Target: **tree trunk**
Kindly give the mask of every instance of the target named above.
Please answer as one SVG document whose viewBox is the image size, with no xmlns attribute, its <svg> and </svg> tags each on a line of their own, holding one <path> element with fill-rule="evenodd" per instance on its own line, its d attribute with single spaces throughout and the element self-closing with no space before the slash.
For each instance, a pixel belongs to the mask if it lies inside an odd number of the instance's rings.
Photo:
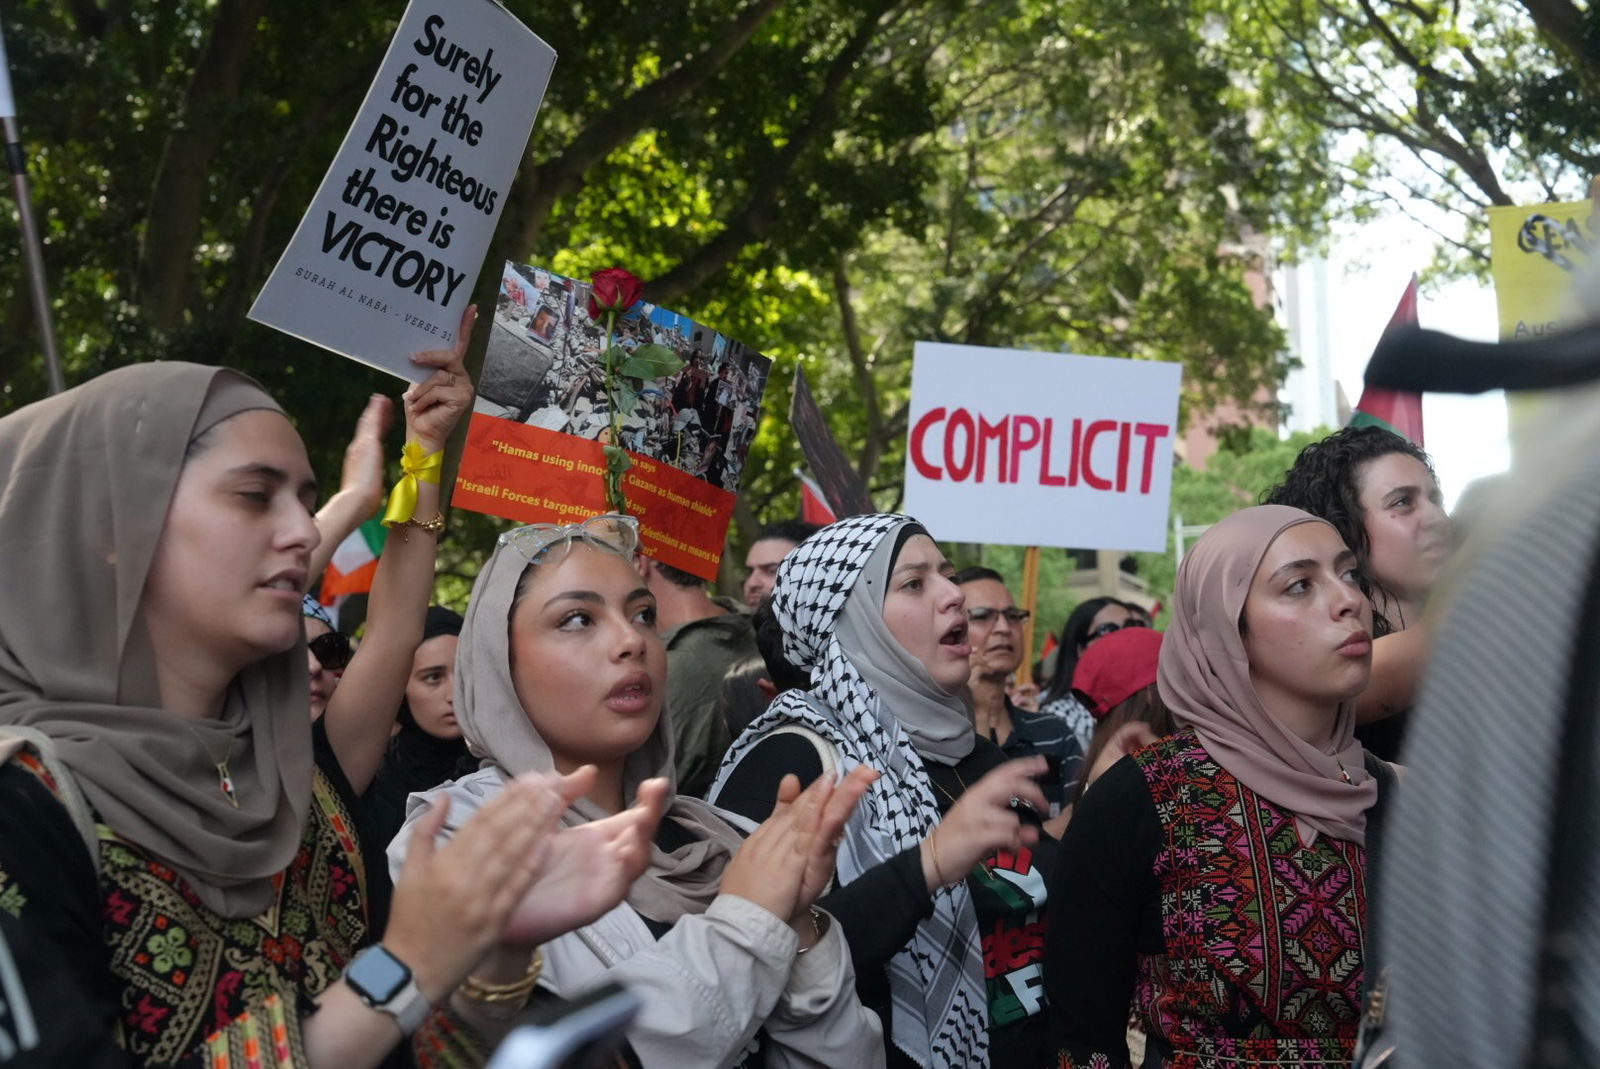
<svg viewBox="0 0 1600 1069">
<path fill-rule="evenodd" d="M 257 35 L 256 27 L 267 9 L 267 0 L 221 0 L 216 20 L 186 90 L 182 111 L 163 149 L 146 212 L 135 280 L 135 295 L 149 321 L 160 329 L 178 325 L 186 305 L 194 258 L 207 205 L 206 188 L 212 161 L 229 129 L 231 105 L 236 100 L 245 71 L 245 61 Z"/>
</svg>

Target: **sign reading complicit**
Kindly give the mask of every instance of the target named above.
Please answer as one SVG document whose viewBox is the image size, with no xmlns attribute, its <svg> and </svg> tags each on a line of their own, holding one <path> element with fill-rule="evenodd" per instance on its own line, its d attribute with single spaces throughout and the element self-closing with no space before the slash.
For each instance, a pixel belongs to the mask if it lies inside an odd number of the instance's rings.
<svg viewBox="0 0 1600 1069">
<path fill-rule="evenodd" d="M 916 346 L 906 470 L 906 509 L 940 539 L 986 543 L 1139 550 L 1164 549 L 1180 378 L 1179 364 L 921 343 Z"/>
</svg>

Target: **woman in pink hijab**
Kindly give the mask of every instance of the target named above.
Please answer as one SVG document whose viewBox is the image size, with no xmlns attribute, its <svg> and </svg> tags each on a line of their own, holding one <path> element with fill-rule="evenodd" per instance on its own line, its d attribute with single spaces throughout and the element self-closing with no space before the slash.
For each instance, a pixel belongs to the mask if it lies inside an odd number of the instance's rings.
<svg viewBox="0 0 1600 1069">
<path fill-rule="evenodd" d="M 1240 511 L 1212 528 L 1184 560 L 1177 577 L 1172 618 L 1160 655 L 1157 684 L 1179 730 L 1117 763 L 1085 796 L 1065 836 L 1054 883 L 1045 979 L 1060 1066 L 1126 1067 L 1129 1012 L 1147 1039 L 1145 1067 L 1250 1066 L 1346 1067 L 1351 1062 L 1360 1015 L 1367 941 L 1367 818 L 1391 772 L 1354 739 L 1354 699 L 1368 683 L 1371 665 L 1371 608 L 1359 585 L 1354 555 L 1331 525 L 1288 506 L 1263 506 Z"/>
</svg>

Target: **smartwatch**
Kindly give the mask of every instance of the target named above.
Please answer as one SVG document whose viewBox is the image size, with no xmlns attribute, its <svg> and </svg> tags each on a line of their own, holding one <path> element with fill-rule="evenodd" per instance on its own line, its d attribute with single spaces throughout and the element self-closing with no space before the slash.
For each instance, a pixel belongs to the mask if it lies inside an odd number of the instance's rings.
<svg viewBox="0 0 1600 1069">
<path fill-rule="evenodd" d="M 418 988 L 410 969 L 381 945 L 374 945 L 359 952 L 345 971 L 343 979 L 358 995 L 366 1005 L 393 1017 L 404 1035 L 409 1037 L 424 1023 L 431 1011 L 430 1005 Z"/>
</svg>

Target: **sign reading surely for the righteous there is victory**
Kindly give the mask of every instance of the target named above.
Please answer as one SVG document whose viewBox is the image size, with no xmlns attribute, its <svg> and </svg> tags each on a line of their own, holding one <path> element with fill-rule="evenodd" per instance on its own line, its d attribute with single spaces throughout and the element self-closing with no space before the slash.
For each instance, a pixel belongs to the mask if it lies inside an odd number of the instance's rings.
<svg viewBox="0 0 1600 1069">
<path fill-rule="evenodd" d="M 1150 551 L 1164 550 L 1181 374 L 1178 364 L 918 342 L 914 351 L 904 507 L 942 541 Z"/>
<path fill-rule="evenodd" d="M 357 116 L 301 223 L 250 312 L 251 318 L 405 378 L 419 380 L 429 372 L 410 363 L 413 352 L 450 347 L 471 294 L 555 62 L 555 52 L 497 3 L 412 0 Z"/>
</svg>

